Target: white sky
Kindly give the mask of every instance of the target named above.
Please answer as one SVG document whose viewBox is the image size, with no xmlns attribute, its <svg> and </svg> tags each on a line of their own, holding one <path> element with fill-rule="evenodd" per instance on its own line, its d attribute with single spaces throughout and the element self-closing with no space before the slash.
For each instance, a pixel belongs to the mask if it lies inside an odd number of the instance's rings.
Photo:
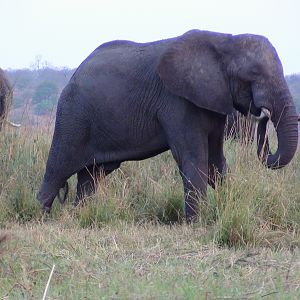
<svg viewBox="0 0 300 300">
<path fill-rule="evenodd" d="M 277 50 L 283 64 L 285 74 L 300 73 L 300 0 L 218 0 L 138 0 L 108 0 L 104 1 L 88 0 L 0 0 L 0 67 L 5 69 L 12 68 L 28 68 L 34 62 L 37 55 L 41 55 L 43 60 L 48 62 L 57 67 L 77 67 L 86 56 L 102 43 L 114 39 L 126 39 L 143 42 L 176 36 L 194 28 L 235 34 L 240 33 L 252 33 L 264 35 L 271 41 Z"/>
</svg>

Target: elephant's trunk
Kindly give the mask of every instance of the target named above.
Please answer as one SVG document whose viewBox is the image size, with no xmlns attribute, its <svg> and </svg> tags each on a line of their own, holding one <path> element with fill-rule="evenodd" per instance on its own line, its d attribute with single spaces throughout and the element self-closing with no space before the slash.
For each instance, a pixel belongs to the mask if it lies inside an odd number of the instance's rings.
<svg viewBox="0 0 300 300">
<path fill-rule="evenodd" d="M 259 122 L 257 130 L 257 137 L 258 147 L 257 151 L 259 159 L 263 161 L 268 168 L 274 169 L 278 169 L 285 166 L 290 162 L 294 155 L 296 151 L 298 142 L 298 117 L 295 106 L 289 100 L 289 104 L 284 106 L 282 110 L 278 113 L 273 115 L 271 119 L 275 127 L 277 135 L 278 143 L 278 147 L 276 152 L 272 154 L 269 147 L 268 138 L 266 135 L 266 129 L 268 120 L 266 117 Z"/>
</svg>

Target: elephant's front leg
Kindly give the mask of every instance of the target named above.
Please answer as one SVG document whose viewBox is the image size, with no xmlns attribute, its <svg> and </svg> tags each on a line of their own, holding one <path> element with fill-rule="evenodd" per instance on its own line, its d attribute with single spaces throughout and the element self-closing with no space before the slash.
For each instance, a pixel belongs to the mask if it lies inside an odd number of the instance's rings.
<svg viewBox="0 0 300 300">
<path fill-rule="evenodd" d="M 208 146 L 207 139 L 205 140 L 200 138 L 200 139 L 196 141 L 188 148 L 175 150 L 171 148 L 173 155 L 179 166 L 180 171 L 182 178 L 184 187 L 185 199 L 185 210 L 186 222 L 189 223 L 196 221 L 199 213 L 199 202 L 206 197 L 208 177 Z"/>
<path fill-rule="evenodd" d="M 206 198 L 207 184 L 207 177 L 208 179 L 207 170 L 207 160 L 205 163 L 204 161 L 200 162 L 198 161 L 196 168 L 194 163 L 187 163 L 183 166 L 181 171 L 183 180 L 185 197 L 185 214 L 187 223 L 190 223 L 196 221 L 199 214 L 199 202 Z"/>
</svg>

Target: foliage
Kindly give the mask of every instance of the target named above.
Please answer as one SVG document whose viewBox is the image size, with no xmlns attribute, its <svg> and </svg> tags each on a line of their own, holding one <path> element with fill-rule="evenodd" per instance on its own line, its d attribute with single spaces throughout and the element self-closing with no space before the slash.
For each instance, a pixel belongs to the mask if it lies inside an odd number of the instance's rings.
<svg viewBox="0 0 300 300">
<path fill-rule="evenodd" d="M 50 215 L 42 215 L 36 194 L 42 179 L 52 134 L 52 128 L 28 129 L 23 127 L 18 131 L 8 128 L 0 136 L 0 163 L 1 167 L 0 178 L 0 294 L 3 299 L 41 299 L 52 267 L 56 265 L 47 294 L 50 299 L 74 299 L 145 298 L 174 299 L 259 298 L 274 294 L 279 299 L 298 299 L 300 295 L 299 285 L 300 237 L 300 167 L 300 157 L 298 152 L 292 163 L 282 170 L 274 171 L 265 169 L 257 160 L 254 145 L 247 147 L 229 140 L 224 145 L 230 172 L 222 185 L 218 185 L 215 191 L 209 188 L 207 201 L 201 201 L 201 222 L 190 227 L 183 223 L 183 194 L 180 176 L 171 155 L 167 153 L 145 161 L 124 163 L 120 168 L 105 179 L 101 179 L 96 195 L 85 199 L 85 204 L 73 209 L 70 203 L 75 195 L 75 180 L 71 177 L 69 201 L 63 208 L 56 202 Z"/>
<path fill-rule="evenodd" d="M 54 107 L 55 106 L 57 102 L 58 90 L 57 86 L 51 82 L 43 82 L 37 87 L 34 96 L 33 94 L 32 103 L 37 104 L 35 107 L 35 113 L 38 115 L 43 115 L 53 111 Z"/>
<path fill-rule="evenodd" d="M 55 104 L 54 105 L 53 100 L 41 100 L 35 107 L 35 113 L 38 115 L 45 115 L 49 113 L 54 110 Z"/>
<path fill-rule="evenodd" d="M 14 92 L 13 109 L 11 114 L 13 119 L 23 123 L 23 120 L 20 119 L 20 115 L 23 115 L 25 110 L 29 120 L 35 119 L 31 117 L 42 115 L 49 115 L 56 110 L 56 104 L 60 93 L 70 78 L 74 70 L 64 69 L 53 69 L 46 67 L 41 69 L 31 70 L 27 69 L 17 70 L 7 70 L 6 74 L 12 85 Z M 29 121 L 33 124 L 34 124 L 34 121 Z M 19 113 L 21 109 L 23 113 Z"/>
<path fill-rule="evenodd" d="M 32 102 L 35 104 L 39 103 L 40 102 L 49 102 L 53 104 L 56 102 L 56 98 L 58 93 L 58 89 L 56 85 L 54 83 L 45 81 L 39 85 L 38 85 L 32 98 Z"/>
</svg>

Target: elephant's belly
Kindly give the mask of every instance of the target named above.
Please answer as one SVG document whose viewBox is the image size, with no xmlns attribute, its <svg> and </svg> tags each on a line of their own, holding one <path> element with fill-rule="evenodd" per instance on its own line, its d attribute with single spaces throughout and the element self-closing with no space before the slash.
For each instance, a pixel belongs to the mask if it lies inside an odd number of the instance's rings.
<svg viewBox="0 0 300 300">
<path fill-rule="evenodd" d="M 101 138 L 96 143 L 94 142 L 92 147 L 92 151 L 94 152 L 96 161 L 100 163 L 115 161 L 140 160 L 152 157 L 169 149 L 169 147 L 165 137 L 162 132 L 156 132 L 155 134 L 142 136 L 135 136 L 130 134 L 123 136 L 113 135 L 105 139 Z"/>
</svg>

